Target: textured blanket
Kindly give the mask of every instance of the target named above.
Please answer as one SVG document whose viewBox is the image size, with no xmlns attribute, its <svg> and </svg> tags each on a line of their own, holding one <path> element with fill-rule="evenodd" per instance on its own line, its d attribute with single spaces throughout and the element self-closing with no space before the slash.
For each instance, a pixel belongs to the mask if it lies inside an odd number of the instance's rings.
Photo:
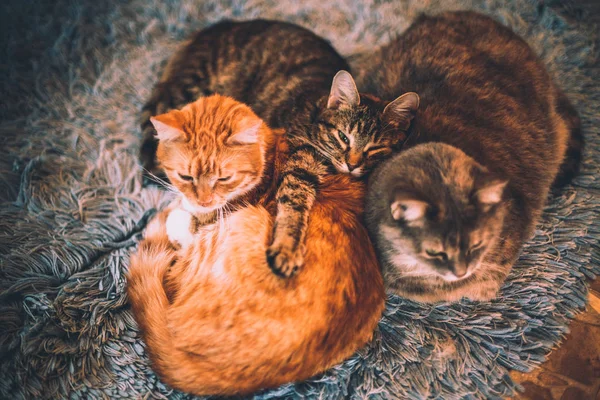
<svg viewBox="0 0 600 400">
<path fill-rule="evenodd" d="M 105 2 L 4 0 L 0 6 L 0 94 L 0 141 L 2 145 L 0 168 L 0 398 L 186 398 L 163 384 L 153 373 L 128 306 L 125 277 L 129 258 L 150 215 L 170 199 L 157 188 L 142 188 L 136 156 L 140 140 L 138 113 L 154 82 L 161 64 L 188 33 L 224 18 L 245 19 L 260 17 L 281 19 L 301 24 L 328 38 L 343 55 L 350 57 L 356 74 L 368 60 L 368 53 L 408 27 L 420 12 L 436 13 L 445 9 L 476 9 L 491 15 L 527 39 L 580 111 L 587 142 L 583 171 L 574 183 L 550 200 L 536 236 L 526 247 L 497 300 L 487 303 L 423 305 L 392 296 L 371 344 L 324 375 L 255 395 L 263 399 L 279 397 L 336 398 L 496 398 L 510 395 L 518 388 L 507 375 L 511 369 L 527 371 L 544 361 L 545 356 L 565 335 L 570 318 L 586 305 L 586 279 L 600 274 L 599 247 L 600 211 L 600 85 L 584 68 L 593 62 L 592 34 L 557 15 L 541 1 L 395 0 L 284 1 L 274 0 L 143 0 Z"/>
</svg>

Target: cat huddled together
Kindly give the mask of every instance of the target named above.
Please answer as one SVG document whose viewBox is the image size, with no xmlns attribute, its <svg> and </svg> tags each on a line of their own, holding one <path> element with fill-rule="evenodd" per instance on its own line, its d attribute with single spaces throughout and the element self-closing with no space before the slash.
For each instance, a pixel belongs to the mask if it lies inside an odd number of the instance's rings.
<svg viewBox="0 0 600 400">
<path fill-rule="evenodd" d="M 289 277 L 302 265 L 308 216 L 323 176 L 331 172 L 349 173 L 359 178 L 391 152 L 399 149 L 406 137 L 405 133 L 418 107 L 419 97 L 414 93 L 406 93 L 388 103 L 369 95 L 360 95 L 343 59 L 326 41 L 307 30 L 293 24 L 263 20 L 242 22 L 224 21 L 199 32 L 172 57 L 144 109 L 142 117 L 143 141 L 140 160 L 146 170 L 162 176 L 163 170 L 156 160 L 157 140 L 151 117 L 179 108 L 201 96 L 216 93 L 229 96 L 248 105 L 272 128 L 284 128 L 291 151 L 283 170 L 277 194 L 277 210 L 273 241 L 268 250 L 269 263 L 276 273 Z M 195 188 L 195 212 L 209 213 L 222 206 L 228 199 L 214 200 L 218 191 L 206 182 L 192 182 L 191 178 L 201 172 L 189 170 L 183 175 L 169 176 L 177 181 L 188 179 L 187 186 Z"/>
<path fill-rule="evenodd" d="M 369 340 L 383 311 L 385 295 L 379 266 L 365 228 L 360 222 L 365 185 L 341 175 L 324 176 L 307 228 L 306 267 L 292 279 L 282 279 L 270 270 L 265 253 L 272 234 L 272 215 L 276 208 L 276 184 L 290 151 L 281 134 L 272 130 L 246 106 L 228 97 L 212 94 L 175 111 L 153 118 L 160 139 L 157 155 L 176 187 L 187 190 L 175 175 L 186 173 L 184 168 L 204 168 L 204 177 L 213 179 L 233 173 L 220 192 L 234 196 L 221 211 L 227 214 L 215 221 L 188 209 L 189 195 L 180 196 L 151 222 L 136 254 L 132 255 L 128 279 L 128 292 L 135 317 L 141 329 L 153 367 L 163 380 L 174 388 L 199 395 L 214 394 L 231 395 L 248 393 L 311 377 L 344 360 Z"/>
<path fill-rule="evenodd" d="M 343 360 L 367 342 L 374 330 L 384 306 L 384 290 L 379 266 L 362 220 L 364 183 L 356 179 L 401 146 L 418 106 L 418 95 L 409 92 L 388 103 L 358 92 L 351 76 L 342 59 L 324 40 L 302 28 L 283 22 L 261 21 L 223 22 L 198 33 L 173 56 L 144 111 L 142 124 L 145 134 L 141 157 L 147 171 L 162 170 L 170 182 L 165 184 L 181 196 L 156 218 L 130 265 L 128 291 L 135 317 L 142 330 L 153 365 L 163 379 L 178 389 L 198 394 L 241 394 L 312 376 Z M 293 279 L 282 279 L 277 275 L 291 276 L 302 263 L 307 266 Z M 284 136 L 271 128 L 284 128 Z"/>
<path fill-rule="evenodd" d="M 472 12 L 455 12 L 432 16 L 422 16 L 403 34 L 371 57 L 373 69 L 366 71 L 365 87 L 383 96 L 407 90 L 419 92 L 422 103 L 402 152 L 383 163 L 371 177 L 366 204 L 368 226 L 380 255 L 386 286 L 391 292 L 416 300 L 428 302 L 459 300 L 464 297 L 474 300 L 489 300 L 494 298 L 518 257 L 524 243 L 533 233 L 551 186 L 561 186 L 570 180 L 578 170 L 583 143 L 578 115 L 566 97 L 552 81 L 541 62 L 526 43 L 512 31 L 488 17 Z"/>
<path fill-rule="evenodd" d="M 296 25 L 271 21 L 222 22 L 197 33 L 171 58 L 143 113 L 144 141 L 140 158 L 147 171 L 166 178 L 180 197 L 151 224 L 129 270 L 129 295 L 156 371 L 174 387 L 197 394 L 240 394 L 315 375 L 350 355 L 370 338 L 384 306 L 383 283 L 389 291 L 419 301 L 489 300 L 495 296 L 535 226 L 552 184 L 565 184 L 577 171 L 582 143 L 577 113 L 524 41 L 508 29 L 489 18 L 468 11 L 419 18 L 405 33 L 375 53 L 362 84 L 370 94 L 359 93 L 346 63 L 325 40 Z M 362 220 L 364 209 L 371 239 L 379 253 L 381 271 Z M 363 210 L 364 178 L 368 177 L 369 186 Z"/>
</svg>

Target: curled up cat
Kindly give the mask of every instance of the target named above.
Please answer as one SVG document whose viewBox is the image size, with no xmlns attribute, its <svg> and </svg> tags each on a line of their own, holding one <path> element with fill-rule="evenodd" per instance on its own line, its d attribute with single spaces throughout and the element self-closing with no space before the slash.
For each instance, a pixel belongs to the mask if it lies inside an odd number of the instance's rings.
<svg viewBox="0 0 600 400">
<path fill-rule="evenodd" d="M 336 173 L 346 174 L 358 179 L 367 175 L 374 166 L 400 148 L 406 139 L 406 132 L 419 106 L 419 96 L 415 93 L 399 93 L 389 103 L 369 94 L 359 94 L 346 62 L 326 40 L 299 26 L 277 21 L 253 20 L 239 22 L 223 21 L 196 33 L 171 58 L 144 109 L 141 123 L 144 136 L 140 156 L 144 168 L 151 173 L 163 175 L 163 167 L 156 156 L 157 142 L 151 117 L 178 109 L 200 97 L 216 93 L 229 96 L 248 105 L 272 128 L 284 128 L 289 149 L 289 156 L 279 175 L 276 197 L 277 210 L 272 241 L 266 251 L 266 256 L 273 271 L 279 276 L 290 277 L 303 265 L 309 216 L 324 176 Z M 213 182 L 201 182 L 205 197 L 199 202 L 209 204 Z"/>
<path fill-rule="evenodd" d="M 213 95 L 198 100 L 182 108 L 152 118 L 159 140 L 156 156 L 179 197 L 151 222 L 137 252 L 132 255 L 128 278 L 128 293 L 134 316 L 140 327 L 154 371 L 173 388 L 197 395 L 238 395 L 306 379 L 328 369 L 351 355 L 370 339 L 383 310 L 385 297 L 380 269 L 366 230 L 360 223 L 363 206 L 364 184 L 346 175 L 324 175 L 314 202 L 306 230 L 305 268 L 292 279 L 281 279 L 270 271 L 265 254 L 272 235 L 273 216 L 276 210 L 277 184 L 288 155 L 287 142 L 282 134 L 269 128 L 250 108 L 228 97 Z"/>
<path fill-rule="evenodd" d="M 541 62 L 527 44 L 512 31 L 488 17 L 471 12 L 451 12 L 435 16 L 421 16 L 404 34 L 381 49 L 371 59 L 373 69 L 365 74 L 365 88 L 385 97 L 411 90 L 418 92 L 422 101 L 419 113 L 412 125 L 404 151 L 381 164 L 370 178 L 366 207 L 368 228 L 379 252 L 386 286 L 390 292 L 422 302 L 457 301 L 464 297 L 474 300 L 490 300 L 494 298 L 518 257 L 523 245 L 533 234 L 550 189 L 565 184 L 577 173 L 583 144 L 578 114 L 565 95 L 554 83 Z"/>
</svg>

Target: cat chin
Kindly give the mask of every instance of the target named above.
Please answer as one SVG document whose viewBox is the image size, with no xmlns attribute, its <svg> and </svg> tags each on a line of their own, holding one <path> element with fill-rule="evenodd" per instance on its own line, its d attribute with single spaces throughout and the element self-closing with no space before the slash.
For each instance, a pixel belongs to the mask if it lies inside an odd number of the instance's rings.
<svg viewBox="0 0 600 400">
<path fill-rule="evenodd" d="M 212 212 L 222 207 L 220 206 L 222 205 L 217 205 L 213 207 L 204 207 L 191 204 L 189 200 L 183 194 L 181 200 L 181 205 L 184 210 L 194 215 L 201 214 L 207 214 Z"/>
<path fill-rule="evenodd" d="M 348 164 L 343 163 L 341 164 L 337 162 L 333 162 L 334 165 L 337 171 L 344 174 L 348 174 L 354 177 L 359 177 L 363 176 L 365 172 L 363 167 L 361 167 L 357 168 L 352 171 L 350 171 L 347 165 Z"/>
<path fill-rule="evenodd" d="M 443 275 L 439 275 L 444 281 L 449 282 L 455 282 L 462 281 L 468 278 L 472 275 L 472 271 L 470 269 L 464 276 L 460 277 L 455 276 L 454 274 L 450 273 L 449 272 Z"/>
<path fill-rule="evenodd" d="M 403 276 L 430 278 L 439 278 L 446 282 L 455 282 L 462 281 L 470 277 L 473 273 L 474 269 L 470 269 L 464 276 L 458 277 L 451 273 L 441 274 L 433 269 L 428 265 L 421 262 L 416 258 L 407 254 L 392 254 L 388 259 L 393 266 L 399 271 L 398 276 Z"/>
<path fill-rule="evenodd" d="M 361 167 L 354 170 L 350 173 L 353 177 L 360 177 L 364 175 L 364 169 Z"/>
</svg>

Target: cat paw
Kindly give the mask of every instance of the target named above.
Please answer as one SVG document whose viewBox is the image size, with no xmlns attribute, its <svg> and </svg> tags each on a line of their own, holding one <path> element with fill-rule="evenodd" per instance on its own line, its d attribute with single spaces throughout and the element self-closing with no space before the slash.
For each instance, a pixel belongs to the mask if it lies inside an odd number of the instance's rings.
<svg viewBox="0 0 600 400">
<path fill-rule="evenodd" d="M 277 243 L 273 243 L 267 250 L 267 260 L 270 268 L 276 275 L 287 278 L 295 274 L 304 264 L 304 245 L 299 245 L 294 249 L 293 244 Z"/>
<path fill-rule="evenodd" d="M 191 231 L 191 227 L 193 216 L 187 211 L 180 209 L 175 209 L 170 212 L 166 221 L 166 232 L 169 239 L 172 243 L 177 243 L 182 247 L 186 247 L 192 243 L 193 239 L 193 234 Z"/>
</svg>

